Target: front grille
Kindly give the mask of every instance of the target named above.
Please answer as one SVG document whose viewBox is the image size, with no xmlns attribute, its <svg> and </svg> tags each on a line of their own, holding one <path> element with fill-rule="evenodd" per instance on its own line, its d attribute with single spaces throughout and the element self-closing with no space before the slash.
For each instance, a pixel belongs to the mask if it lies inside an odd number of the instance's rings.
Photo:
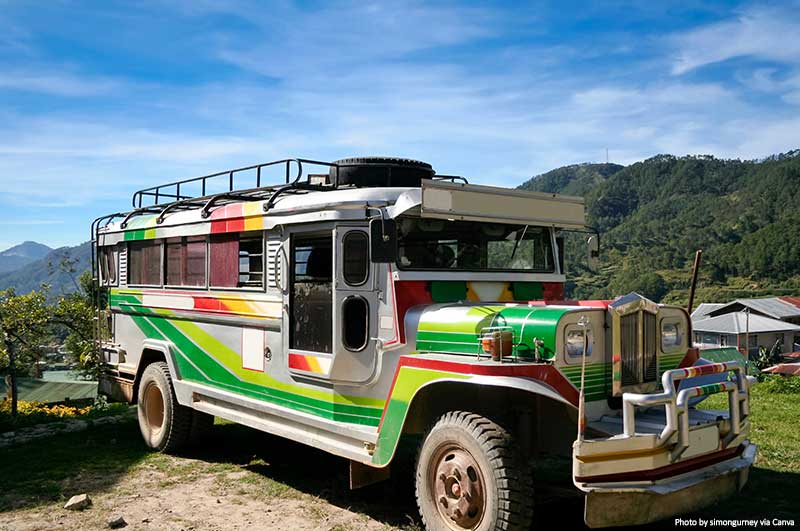
<svg viewBox="0 0 800 531">
<path fill-rule="evenodd" d="M 643 351 L 644 373 L 643 382 L 652 382 L 657 380 L 657 348 L 656 325 L 656 316 L 647 312 L 643 312 Z"/>
<path fill-rule="evenodd" d="M 639 383 L 641 373 L 640 362 L 640 358 L 637 354 L 638 348 L 638 340 L 639 318 L 640 312 L 627 315 L 620 317 L 621 329 L 621 362 L 622 366 L 621 377 L 623 386 L 632 385 Z"/>
<path fill-rule="evenodd" d="M 657 341 L 656 316 L 648 312 L 639 311 L 620 317 L 621 375 L 621 386 L 636 385 L 642 383 L 653 382 L 657 380 Z M 639 348 L 639 337 L 640 329 L 642 336 L 642 349 Z"/>
</svg>

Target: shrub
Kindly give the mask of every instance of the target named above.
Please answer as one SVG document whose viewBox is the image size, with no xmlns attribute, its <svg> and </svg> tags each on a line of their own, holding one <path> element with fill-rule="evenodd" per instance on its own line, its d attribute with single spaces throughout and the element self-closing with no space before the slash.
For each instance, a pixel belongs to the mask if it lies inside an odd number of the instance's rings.
<svg viewBox="0 0 800 531">
<path fill-rule="evenodd" d="M 794 376 L 770 375 L 764 375 L 763 380 L 756 387 L 762 392 L 774 394 L 791 394 L 800 393 L 800 377 Z"/>
<path fill-rule="evenodd" d="M 11 414 L 11 402 L 7 400 L 0 403 L 0 432 L 46 423 L 56 422 L 68 419 L 81 418 L 95 418 L 122 413 L 128 409 L 128 404 L 109 404 L 96 401 L 94 405 L 79 407 L 60 404 L 52 405 L 39 402 L 18 401 L 18 414 L 15 419 Z"/>
</svg>

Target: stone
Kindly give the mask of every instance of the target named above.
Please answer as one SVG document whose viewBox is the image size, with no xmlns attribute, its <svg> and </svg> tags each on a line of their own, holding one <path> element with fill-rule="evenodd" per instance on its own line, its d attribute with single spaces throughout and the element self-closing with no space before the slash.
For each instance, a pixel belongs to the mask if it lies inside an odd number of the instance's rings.
<svg viewBox="0 0 800 531">
<path fill-rule="evenodd" d="M 67 502 L 64 507 L 64 509 L 73 510 L 84 510 L 92 505 L 92 501 L 87 494 L 79 494 L 71 497 Z"/>
<path fill-rule="evenodd" d="M 117 516 L 110 519 L 107 524 L 109 528 L 114 529 L 118 529 L 126 527 L 128 525 L 126 521 L 123 516 Z"/>
</svg>

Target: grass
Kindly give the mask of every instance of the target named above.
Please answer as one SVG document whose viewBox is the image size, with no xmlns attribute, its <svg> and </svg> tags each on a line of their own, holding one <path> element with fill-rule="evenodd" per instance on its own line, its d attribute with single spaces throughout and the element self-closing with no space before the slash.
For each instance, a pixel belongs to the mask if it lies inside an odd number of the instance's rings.
<svg viewBox="0 0 800 531">
<path fill-rule="evenodd" d="M 135 419 L 128 419 L 114 425 L 96 426 L 86 431 L 65 434 L 5 449 L 0 460 L 0 513 L 64 502 L 69 496 L 81 492 L 97 495 L 135 494 L 138 488 L 130 479 L 143 470 L 152 484 L 167 487 L 200 479 L 209 480 L 208 486 L 215 495 L 228 495 L 231 503 L 243 503 L 247 500 L 263 501 L 268 508 L 271 500 L 300 500 L 305 504 L 304 513 L 311 523 L 326 521 L 326 502 L 381 522 L 389 528 L 420 529 L 413 494 L 411 465 L 399 463 L 395 468 L 393 480 L 355 491 L 349 491 L 347 462 L 320 451 L 227 422 L 219 422 L 201 448 L 177 457 L 148 452 L 141 441 Z M 759 458 L 751 473 L 749 484 L 739 496 L 722 502 L 692 516 L 727 519 L 796 518 L 800 510 L 800 393 L 775 392 L 775 385 L 758 385 L 752 391 L 752 440 L 759 445 Z M 542 460 L 536 463 L 537 488 L 535 495 L 537 522 L 542 525 L 552 523 L 565 528 L 581 527 L 582 523 L 582 498 L 576 495 L 569 479 L 569 463 Z M 718 395 L 704 402 L 704 407 L 721 410 L 727 406 L 723 396 Z M 640 529 L 659 529 L 672 521 Z"/>
</svg>

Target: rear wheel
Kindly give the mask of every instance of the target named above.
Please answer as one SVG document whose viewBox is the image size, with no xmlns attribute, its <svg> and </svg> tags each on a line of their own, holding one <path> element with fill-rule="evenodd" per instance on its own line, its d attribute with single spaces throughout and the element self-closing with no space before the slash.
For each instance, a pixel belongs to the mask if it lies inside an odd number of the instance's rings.
<svg viewBox="0 0 800 531">
<path fill-rule="evenodd" d="M 531 479 L 526 463 L 516 450 L 511 434 L 494 422 L 482 416 L 467 412 L 448 412 L 437 421 L 424 438 L 418 455 L 416 469 L 416 490 L 418 506 L 426 528 L 433 531 L 492 530 L 527 530 L 531 526 L 533 501 Z"/>
<path fill-rule="evenodd" d="M 192 426 L 193 410 L 178 403 L 170 377 L 168 366 L 165 362 L 154 362 L 146 367 L 142 375 L 138 392 L 138 419 L 141 432 L 146 444 L 151 448 L 162 452 L 169 453 L 177 451 L 185 445 L 189 438 Z"/>
</svg>

